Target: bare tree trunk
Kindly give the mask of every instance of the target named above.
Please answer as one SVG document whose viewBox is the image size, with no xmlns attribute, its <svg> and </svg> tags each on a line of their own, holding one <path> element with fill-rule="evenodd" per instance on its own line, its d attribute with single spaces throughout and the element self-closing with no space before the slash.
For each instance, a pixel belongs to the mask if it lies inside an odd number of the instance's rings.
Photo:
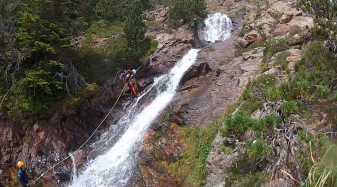
<svg viewBox="0 0 337 187">
<path fill-rule="evenodd" d="M 74 65 L 72 63 L 70 59 L 63 56 L 60 61 L 64 63 L 65 67 L 64 66 L 63 72 L 57 73 L 56 76 L 58 76 L 63 80 L 65 81 L 66 87 L 66 88 L 68 95 L 71 95 L 71 91 L 79 92 L 80 90 L 89 84 L 85 81 L 85 80 L 78 72 Z"/>
<path fill-rule="evenodd" d="M 27 54 L 20 51 L 16 45 L 15 28 L 14 18 L 11 18 L 6 20 L 2 18 L 0 18 L 0 34 L 3 40 L 2 42 L 6 45 L 6 47 L 4 51 L 4 52 L 9 53 L 9 55 L 4 53 L 0 50 L 0 73 L 2 72 L 4 77 L 9 79 L 10 77 L 11 81 L 11 86 L 4 95 L 1 99 L 0 104 L 1 105 L 5 98 L 10 92 L 12 90 L 13 86 L 15 83 L 15 75 L 17 71 L 19 71 L 21 64 L 24 60 L 26 58 Z"/>
</svg>

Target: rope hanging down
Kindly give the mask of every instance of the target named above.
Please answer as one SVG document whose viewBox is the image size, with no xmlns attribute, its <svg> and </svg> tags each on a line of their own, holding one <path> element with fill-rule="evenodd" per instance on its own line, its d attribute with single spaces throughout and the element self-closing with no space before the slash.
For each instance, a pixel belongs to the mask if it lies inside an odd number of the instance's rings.
<svg viewBox="0 0 337 187">
<path fill-rule="evenodd" d="M 92 138 L 95 133 L 103 123 L 106 119 L 108 116 L 112 111 L 115 106 L 120 98 L 125 88 L 125 86 L 124 86 L 116 101 L 110 110 L 104 118 L 93 132 L 89 138 L 77 149 L 73 152 L 75 152 L 79 150 Z M 39 180 L 42 176 L 54 168 L 61 163 L 66 160 L 71 156 L 69 155 L 54 165 L 49 169 L 41 174 L 38 178 L 34 180 L 35 182 Z"/>
</svg>

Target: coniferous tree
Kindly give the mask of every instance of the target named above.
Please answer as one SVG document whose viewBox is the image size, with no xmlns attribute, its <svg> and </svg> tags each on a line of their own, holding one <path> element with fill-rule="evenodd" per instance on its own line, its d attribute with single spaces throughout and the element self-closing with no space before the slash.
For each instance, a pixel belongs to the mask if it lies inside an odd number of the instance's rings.
<svg viewBox="0 0 337 187">
<path fill-rule="evenodd" d="M 174 25 L 180 20 L 183 20 L 183 23 L 187 23 L 189 22 L 195 17 L 205 18 L 207 16 L 206 5 L 204 0 L 167 0 L 167 4 L 169 7 L 169 18 L 171 22 L 172 25 L 176 26 L 178 25 Z"/>
<path fill-rule="evenodd" d="M 314 31 L 318 37 L 323 38 L 336 36 L 337 34 L 337 0 L 298 0 L 297 5 L 304 11 L 309 13 L 314 16 L 315 23 L 319 26 L 315 28 Z"/>
<path fill-rule="evenodd" d="M 143 13 L 142 2 L 139 0 L 134 0 L 132 4 L 132 7 L 130 12 L 125 22 L 124 30 L 126 41 L 127 39 L 127 48 L 125 53 L 126 57 L 126 61 L 133 62 L 131 63 L 137 62 L 144 56 L 149 49 L 150 47 L 150 40 L 149 38 L 145 36 L 146 30 L 146 26 L 143 17 Z"/>
<path fill-rule="evenodd" d="M 125 20 L 129 10 L 128 9 L 130 6 L 128 1 L 122 0 L 100 0 L 97 4 L 95 8 L 98 15 L 103 19 L 109 21 L 123 21 Z"/>
</svg>

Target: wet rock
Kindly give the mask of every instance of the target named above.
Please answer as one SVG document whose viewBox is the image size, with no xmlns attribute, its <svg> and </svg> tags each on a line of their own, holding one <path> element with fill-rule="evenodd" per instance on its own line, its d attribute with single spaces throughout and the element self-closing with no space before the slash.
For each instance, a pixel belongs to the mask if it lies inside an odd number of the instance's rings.
<svg viewBox="0 0 337 187">
<path fill-rule="evenodd" d="M 191 48 L 191 45 L 183 42 L 174 42 L 170 41 L 172 42 L 167 43 L 160 49 L 156 52 L 151 55 L 149 66 L 151 67 L 151 71 L 148 73 L 159 74 L 163 74 L 163 73 L 168 71 L 181 57 Z"/>
<path fill-rule="evenodd" d="M 198 77 L 202 75 L 206 74 L 211 71 L 211 69 L 208 64 L 208 63 L 204 62 L 206 63 L 201 63 L 198 65 L 197 66 L 193 65 L 186 71 L 181 79 L 180 84 L 181 85 L 182 85 L 189 80 L 194 79 L 192 78 Z"/>
<path fill-rule="evenodd" d="M 213 121 L 215 119 L 223 114 L 225 107 L 235 102 L 239 99 L 239 95 L 237 93 L 244 89 L 245 85 L 255 76 L 255 73 L 259 71 L 261 62 L 263 57 L 263 48 L 256 48 L 251 51 L 248 59 L 244 61 L 243 57 L 239 57 L 235 58 L 231 61 L 220 66 L 219 67 L 220 75 L 215 72 L 211 72 L 202 76 L 194 78 L 184 83 L 184 84 L 180 89 L 176 100 L 174 104 L 177 110 L 173 112 L 174 115 L 185 124 L 191 125 L 202 126 Z M 201 52 L 197 61 L 203 62 L 209 54 L 205 54 L 205 58 Z"/>
<path fill-rule="evenodd" d="M 171 122 L 175 123 L 179 125 L 183 125 L 186 124 L 186 119 L 184 117 L 186 116 L 183 114 L 188 113 L 188 104 L 186 104 L 179 106 L 179 107 L 176 111 L 176 112 L 170 114 L 169 117 L 169 122 Z"/>
</svg>

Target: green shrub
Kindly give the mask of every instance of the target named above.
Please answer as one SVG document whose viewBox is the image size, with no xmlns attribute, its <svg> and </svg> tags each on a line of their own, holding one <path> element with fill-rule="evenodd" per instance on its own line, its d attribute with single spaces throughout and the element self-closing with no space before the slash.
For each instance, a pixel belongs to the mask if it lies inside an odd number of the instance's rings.
<svg viewBox="0 0 337 187">
<path fill-rule="evenodd" d="M 275 60 L 275 65 L 277 65 L 282 66 L 280 67 L 284 70 L 288 69 L 288 61 L 287 63 L 286 58 L 290 56 L 292 54 L 288 51 L 283 51 L 285 52 L 280 52 L 282 53 L 278 54 Z"/>
<path fill-rule="evenodd" d="M 299 112 L 299 107 L 298 109 L 297 105 L 295 101 L 284 101 L 281 106 L 281 107 L 283 114 L 287 115 L 288 116 L 292 114 L 295 114 Z"/>
<path fill-rule="evenodd" d="M 250 127 L 254 126 L 254 123 L 258 123 L 256 121 L 249 117 L 246 113 L 240 109 L 234 117 L 227 117 L 226 122 L 225 131 L 227 135 L 229 135 L 233 134 L 238 136 L 242 136 Z"/>
<path fill-rule="evenodd" d="M 43 111 L 48 109 L 57 101 L 65 97 L 66 93 L 64 90 L 64 84 L 59 78 L 55 77 L 56 73 L 61 71 L 63 64 L 59 62 L 53 61 L 47 62 L 40 62 L 37 68 L 33 70 L 26 70 L 24 78 L 19 82 L 15 84 L 12 91 L 8 102 L 6 106 L 9 110 L 9 115 L 15 120 L 23 120 L 31 115 L 36 115 Z"/>
<path fill-rule="evenodd" d="M 265 62 L 269 62 L 269 61 L 272 57 L 272 56 L 278 52 L 284 51 L 288 49 L 289 49 L 289 45 L 287 44 L 287 40 L 285 39 L 282 39 L 278 40 L 271 40 L 267 42 L 266 43 L 265 47 L 266 47 L 264 51 L 264 56 L 263 61 Z"/>
<path fill-rule="evenodd" d="M 331 82 L 331 79 L 337 78 L 337 68 L 335 64 L 337 58 L 333 53 L 325 52 L 322 46 L 322 42 L 309 42 L 303 49 L 301 54 L 302 58 L 295 66 L 297 73 L 291 80 L 290 83 L 292 89 L 297 91 L 297 98 L 302 98 L 312 100 L 318 100 L 318 98 L 328 98 L 332 97 L 333 89 Z"/>
<path fill-rule="evenodd" d="M 250 140 L 247 140 L 246 145 L 246 147 L 249 158 L 253 158 L 260 159 L 264 158 L 270 154 L 271 148 L 267 145 L 265 144 L 264 140 L 260 139 L 258 139 L 254 141 L 254 142 Z"/>
</svg>

